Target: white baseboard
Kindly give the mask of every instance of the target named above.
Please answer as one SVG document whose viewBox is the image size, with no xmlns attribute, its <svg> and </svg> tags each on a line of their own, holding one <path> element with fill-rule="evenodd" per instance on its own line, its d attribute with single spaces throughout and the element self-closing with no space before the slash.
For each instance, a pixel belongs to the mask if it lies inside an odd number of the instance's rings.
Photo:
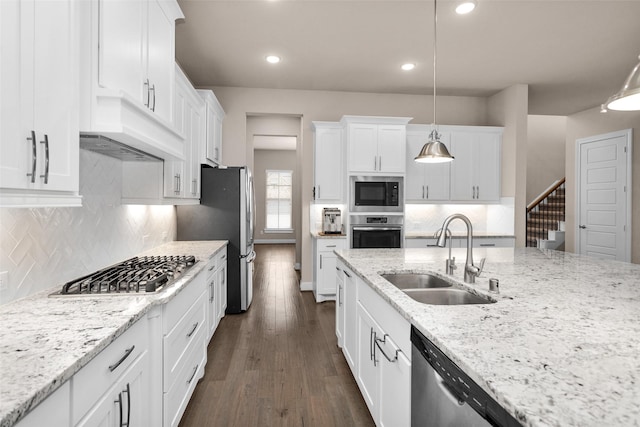
<svg viewBox="0 0 640 427">
<path fill-rule="evenodd" d="M 300 285 L 300 290 L 303 291 L 312 291 L 313 289 L 313 283 L 311 282 L 302 282 L 301 280 Z"/>
<path fill-rule="evenodd" d="M 256 244 L 295 244 L 297 240 L 293 239 L 255 239 L 254 242 Z"/>
</svg>

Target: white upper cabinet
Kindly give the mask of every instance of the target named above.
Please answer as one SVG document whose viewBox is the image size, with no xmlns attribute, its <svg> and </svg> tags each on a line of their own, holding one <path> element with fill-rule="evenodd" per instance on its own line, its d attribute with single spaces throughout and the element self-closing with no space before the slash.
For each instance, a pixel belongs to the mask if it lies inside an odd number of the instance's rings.
<svg viewBox="0 0 640 427">
<path fill-rule="evenodd" d="M 502 128 L 473 128 L 467 131 L 457 130 L 451 132 L 451 154 L 456 158 L 451 164 L 451 200 L 456 201 L 487 202 L 499 201 L 501 192 L 500 170 L 501 166 L 501 150 Z"/>
<path fill-rule="evenodd" d="M 347 134 L 348 174 L 355 174 L 365 173 L 370 174 L 383 174 L 400 175 L 405 173 L 406 125 L 411 118 L 374 117 L 352 116 L 344 116 L 342 120 L 346 124 Z"/>
<path fill-rule="evenodd" d="M 343 203 L 343 190 L 345 173 L 343 163 L 343 128 L 341 124 L 337 122 L 312 122 L 312 126 L 314 130 L 314 198 L 315 202 L 332 202 Z"/>
<path fill-rule="evenodd" d="M 175 0 L 141 0 L 135 1 L 113 0 L 98 0 L 89 2 L 79 2 L 82 8 L 81 71 L 81 103 L 80 130 L 82 135 L 102 135 L 138 149 L 163 159 L 184 159 L 183 139 L 171 126 L 174 97 L 175 20 L 184 17 Z"/>
<path fill-rule="evenodd" d="M 423 146 L 428 140 L 430 130 L 430 126 L 422 125 L 408 126 L 407 135 L 406 170 L 405 189 L 405 199 L 408 201 L 447 201 L 450 197 L 450 163 L 442 163 L 428 164 L 415 162 L 414 158 L 418 155 Z M 442 142 L 450 149 L 450 132 L 440 132 Z"/>
<path fill-rule="evenodd" d="M 78 65 L 78 28 L 77 1 L 25 1 L 3 0 L 0 4 L 0 40 L 2 47 L 0 62 L 0 100 L 1 106 L 0 131 L 0 206 L 79 206 L 78 187 L 79 166 L 77 69 Z"/>
<path fill-rule="evenodd" d="M 201 163 L 216 166 L 222 165 L 222 124 L 225 114 L 219 102 L 211 90 L 199 90 L 197 91 L 205 102 L 206 106 L 205 111 L 205 136 L 204 149 L 201 158 Z"/>
</svg>

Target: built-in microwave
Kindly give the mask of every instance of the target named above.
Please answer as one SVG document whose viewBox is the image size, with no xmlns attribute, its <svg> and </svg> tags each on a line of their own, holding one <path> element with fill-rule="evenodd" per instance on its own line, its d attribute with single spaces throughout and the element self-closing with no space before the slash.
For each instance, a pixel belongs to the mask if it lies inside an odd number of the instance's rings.
<svg viewBox="0 0 640 427">
<path fill-rule="evenodd" d="M 350 212 L 403 212 L 404 203 L 403 198 L 403 177 L 359 176 L 352 176 L 350 180 Z"/>
</svg>

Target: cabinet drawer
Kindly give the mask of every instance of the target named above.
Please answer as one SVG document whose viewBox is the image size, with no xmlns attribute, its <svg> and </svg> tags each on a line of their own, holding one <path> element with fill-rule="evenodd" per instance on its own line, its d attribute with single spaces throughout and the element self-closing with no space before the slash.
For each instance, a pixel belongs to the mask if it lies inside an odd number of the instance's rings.
<svg viewBox="0 0 640 427">
<path fill-rule="evenodd" d="M 203 343 L 202 346 L 194 348 L 193 351 L 188 352 L 176 375 L 176 380 L 172 387 L 164 395 L 164 414 L 165 426 L 177 426 L 184 412 L 198 381 L 204 374 L 204 369 L 206 361 L 206 353 Z M 205 338 L 205 329 L 201 328 L 196 334 L 195 341 L 202 343 Z"/>
<path fill-rule="evenodd" d="M 72 423 L 74 426 L 94 404 L 118 379 L 139 356 L 147 352 L 149 348 L 149 332 L 148 321 L 145 315 L 113 342 L 77 373 L 72 378 L 74 392 L 72 396 Z"/>
<path fill-rule="evenodd" d="M 357 290 L 358 300 L 361 304 L 368 312 L 373 314 L 381 329 L 390 336 L 395 343 L 402 351 L 408 359 L 411 359 L 410 324 L 404 317 L 362 280 L 357 280 Z"/>
<path fill-rule="evenodd" d="M 194 303 L 200 295 L 206 288 L 205 274 L 199 274 L 191 280 L 191 282 L 186 285 L 176 297 L 163 306 L 163 329 L 164 335 L 167 335 L 177 324 Z"/>
<path fill-rule="evenodd" d="M 176 380 L 176 376 L 180 370 L 185 358 L 193 352 L 203 351 L 204 343 L 202 336 L 201 331 L 207 329 L 206 316 L 206 303 L 208 296 L 208 292 L 203 292 L 193 305 L 178 323 L 164 339 L 164 385 L 163 390 L 168 391 Z"/>
<path fill-rule="evenodd" d="M 331 251 L 339 249 L 344 249 L 345 245 L 346 239 L 318 239 L 317 244 L 318 251 Z"/>
</svg>

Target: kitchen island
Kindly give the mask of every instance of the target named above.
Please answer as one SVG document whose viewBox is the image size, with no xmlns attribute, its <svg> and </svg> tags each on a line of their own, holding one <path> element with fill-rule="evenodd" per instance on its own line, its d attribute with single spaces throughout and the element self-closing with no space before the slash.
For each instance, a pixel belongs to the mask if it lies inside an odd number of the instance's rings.
<svg viewBox="0 0 640 427">
<path fill-rule="evenodd" d="M 381 277 L 381 273 L 408 272 L 434 272 L 443 276 L 448 250 L 444 248 L 425 249 L 345 250 L 336 251 L 340 260 L 430 340 L 524 426 L 631 426 L 640 424 L 640 315 L 640 265 L 602 260 L 551 250 L 498 248 L 474 249 L 474 260 L 486 257 L 485 269 L 474 285 L 463 284 L 462 273 L 466 252 L 463 248 L 452 250 L 459 266 L 452 277 L 456 282 L 497 300 L 495 304 L 438 306 L 419 303 Z M 489 278 L 499 278 L 500 294 L 489 293 Z"/>
<path fill-rule="evenodd" d="M 9 427 L 54 392 L 154 307 L 167 303 L 186 289 L 193 278 L 202 273 L 210 257 L 227 245 L 227 241 L 181 242 L 175 241 L 160 246 L 139 255 L 194 255 L 198 261 L 172 284 L 155 294 L 145 295 L 61 296 L 49 297 L 52 292 L 59 291 L 62 284 L 56 284 L 52 277 L 52 288 L 0 307 L 0 427 Z"/>
</svg>

